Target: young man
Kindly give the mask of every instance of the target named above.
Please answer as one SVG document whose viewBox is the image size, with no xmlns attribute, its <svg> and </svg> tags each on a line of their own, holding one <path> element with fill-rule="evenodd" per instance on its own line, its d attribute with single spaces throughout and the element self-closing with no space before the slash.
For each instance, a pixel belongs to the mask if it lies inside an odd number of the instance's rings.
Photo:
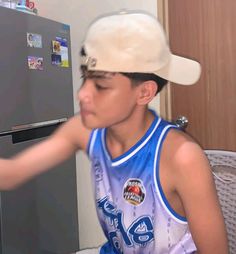
<svg viewBox="0 0 236 254">
<path fill-rule="evenodd" d="M 154 112 L 148 109 L 148 105 L 167 80 L 184 85 L 194 84 L 200 76 L 200 66 L 197 62 L 171 54 L 161 27 L 155 18 L 142 12 L 122 12 L 108 15 L 100 18 L 91 24 L 85 39 L 82 52 L 82 69 L 84 81 L 78 95 L 80 106 L 80 115 L 75 116 L 62 126 L 47 140 L 8 160 L 0 159 L 0 188 L 10 189 L 61 162 L 80 149 L 86 152 L 91 160 L 97 213 L 108 242 L 95 252 L 102 254 L 154 254 L 180 254 L 184 253 L 221 254 L 228 254 L 226 231 L 209 164 L 202 150 L 192 139 L 172 125 L 162 119 Z"/>
</svg>

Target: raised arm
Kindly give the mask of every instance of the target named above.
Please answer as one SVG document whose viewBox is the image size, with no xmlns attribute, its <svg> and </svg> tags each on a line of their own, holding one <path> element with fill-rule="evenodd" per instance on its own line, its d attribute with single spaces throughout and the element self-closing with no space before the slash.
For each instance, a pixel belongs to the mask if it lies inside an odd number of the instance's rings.
<svg viewBox="0 0 236 254">
<path fill-rule="evenodd" d="M 31 147 L 9 159 L 0 159 L 0 190 L 6 190 L 14 188 L 30 179 L 35 176 L 47 170 L 69 158 L 73 153 L 79 149 L 85 150 L 89 139 L 90 131 L 84 127 L 81 121 L 79 116 L 75 116 L 67 122 L 61 126 L 46 140 Z"/>
</svg>

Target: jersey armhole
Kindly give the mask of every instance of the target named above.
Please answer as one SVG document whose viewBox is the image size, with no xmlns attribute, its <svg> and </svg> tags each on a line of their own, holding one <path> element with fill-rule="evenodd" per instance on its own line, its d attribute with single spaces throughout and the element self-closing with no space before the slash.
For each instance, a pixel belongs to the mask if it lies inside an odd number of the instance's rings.
<svg viewBox="0 0 236 254">
<path fill-rule="evenodd" d="M 90 135 L 88 144 L 86 150 L 86 152 L 90 159 L 91 159 L 94 145 L 96 138 L 98 130 L 99 129 L 93 129 Z"/>
<path fill-rule="evenodd" d="M 162 131 L 156 147 L 154 163 L 154 181 L 156 190 L 163 207 L 166 211 L 173 219 L 182 224 L 186 224 L 188 222 L 187 221 L 186 217 L 184 217 L 178 214 L 171 206 L 165 195 L 161 185 L 159 174 L 159 168 L 160 156 L 162 148 L 163 142 L 165 139 L 168 133 L 171 129 L 175 129 L 179 130 L 179 128 L 173 125 L 168 125 L 164 127 Z"/>
</svg>

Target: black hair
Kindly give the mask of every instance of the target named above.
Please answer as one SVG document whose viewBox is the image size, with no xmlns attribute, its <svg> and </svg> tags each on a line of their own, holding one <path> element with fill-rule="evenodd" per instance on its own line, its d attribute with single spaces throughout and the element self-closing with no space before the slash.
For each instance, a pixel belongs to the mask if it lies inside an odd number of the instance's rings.
<svg viewBox="0 0 236 254">
<path fill-rule="evenodd" d="M 123 75 L 129 78 L 134 85 L 143 82 L 151 80 L 153 81 L 157 84 L 158 88 L 157 92 L 156 94 L 160 92 L 162 89 L 168 82 L 167 80 L 160 77 L 152 73 L 139 73 L 133 72 L 135 73 L 120 73 Z"/>
<path fill-rule="evenodd" d="M 158 89 L 156 94 L 160 92 L 164 86 L 168 83 L 168 80 L 162 78 L 152 73 L 147 73 L 129 72 L 121 72 L 119 73 L 125 76 L 131 80 L 132 85 L 138 85 L 143 82 L 151 80 L 154 81 L 157 85 Z M 80 53 L 81 56 L 86 56 L 86 53 L 84 47 L 82 47 Z M 81 66 L 81 71 L 84 72 L 87 70 L 86 66 Z M 103 71 L 102 71 L 102 73 L 107 73 Z M 99 71 L 94 71 L 97 72 Z"/>
</svg>

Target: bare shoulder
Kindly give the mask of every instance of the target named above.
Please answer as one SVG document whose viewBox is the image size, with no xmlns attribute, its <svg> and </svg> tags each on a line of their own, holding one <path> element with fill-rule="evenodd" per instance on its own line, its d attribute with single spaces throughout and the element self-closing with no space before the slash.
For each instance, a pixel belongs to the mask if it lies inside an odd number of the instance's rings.
<svg viewBox="0 0 236 254">
<path fill-rule="evenodd" d="M 172 181 L 174 189 L 181 193 L 187 191 L 187 188 L 191 188 L 191 186 L 198 185 L 202 186 L 207 185 L 213 185 L 213 179 L 211 169 L 207 158 L 203 150 L 190 136 L 183 132 L 178 130 L 173 129 L 169 132 L 163 145 L 163 150 L 162 152 L 166 167 L 172 176 Z"/>
<path fill-rule="evenodd" d="M 201 169 L 203 165 L 207 168 L 209 168 L 209 164 L 207 159 L 203 150 L 198 143 L 195 142 L 190 136 L 183 132 L 178 130 L 172 129 L 168 134 L 164 143 L 163 151 L 164 155 L 164 156 L 171 164 L 172 168 L 176 169 L 180 174 L 182 170 L 184 171 L 188 170 L 189 171 L 193 170 L 193 168 L 198 168 L 196 167 L 201 165 Z M 186 172 L 182 172 L 183 173 L 188 173 Z"/>
<path fill-rule="evenodd" d="M 208 160 L 200 146 L 190 137 L 188 135 L 177 130 L 170 130 L 163 145 L 162 156 L 163 154 L 165 170 L 167 169 L 169 178 L 171 179 L 172 189 L 179 197 L 183 206 L 185 214 L 187 218 L 192 236 L 197 247 L 198 253 L 215 253 L 219 254 L 228 253 L 226 231 L 222 214 L 217 196 L 214 180 Z"/>
<path fill-rule="evenodd" d="M 78 149 L 84 150 L 85 151 L 87 147 L 89 140 L 91 132 L 91 130 L 85 127 L 82 122 L 81 118 L 79 114 L 77 114 L 71 118 L 64 124 L 54 133 L 53 137 L 58 138 L 64 138 Z"/>
</svg>

